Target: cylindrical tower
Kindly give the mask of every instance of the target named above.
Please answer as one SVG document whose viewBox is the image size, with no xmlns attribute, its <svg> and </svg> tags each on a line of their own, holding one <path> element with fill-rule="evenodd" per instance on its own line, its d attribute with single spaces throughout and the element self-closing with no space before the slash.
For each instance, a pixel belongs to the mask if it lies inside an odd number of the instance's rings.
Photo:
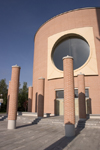
<svg viewBox="0 0 100 150">
<path fill-rule="evenodd" d="M 38 117 L 43 117 L 44 115 L 44 77 L 43 79 L 42 77 L 38 79 L 38 104 L 37 111 Z"/>
<path fill-rule="evenodd" d="M 32 101 L 33 91 L 33 87 L 30 86 L 28 92 L 28 112 L 29 112 L 33 111 L 31 110 L 32 108 Z"/>
<path fill-rule="evenodd" d="M 85 97 L 85 79 L 84 74 L 80 73 L 79 75 L 78 73 L 78 92 L 79 106 L 79 118 L 83 120 L 86 119 L 86 110 Z"/>
<path fill-rule="evenodd" d="M 74 94 L 74 82 L 73 67 L 73 58 L 70 56 L 65 56 L 67 57 L 63 57 L 63 61 L 64 77 L 64 116 L 65 130 L 65 134 L 67 137 L 74 136 L 75 134 L 75 128 L 74 130 L 75 126 L 74 128 L 75 122 L 75 109 Z"/>
<path fill-rule="evenodd" d="M 8 120 L 8 129 L 15 129 L 16 127 L 17 112 L 17 108 L 18 96 L 19 86 L 19 82 L 20 68 L 19 66 L 15 65 L 16 66 L 12 66 L 12 70 L 11 83 L 10 99 L 9 104 Z"/>
</svg>

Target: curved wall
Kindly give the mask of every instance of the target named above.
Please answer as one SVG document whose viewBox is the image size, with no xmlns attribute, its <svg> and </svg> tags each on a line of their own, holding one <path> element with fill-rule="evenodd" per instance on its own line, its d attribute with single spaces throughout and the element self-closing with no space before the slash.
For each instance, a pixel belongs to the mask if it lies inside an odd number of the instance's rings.
<svg viewBox="0 0 100 150">
<path fill-rule="evenodd" d="M 92 38 L 92 42 L 91 42 L 91 38 L 90 38 L 90 42 L 93 43 L 94 43 L 92 54 L 92 58 L 95 63 L 92 62 L 92 66 L 90 63 L 90 70 L 87 69 L 87 72 L 91 72 L 86 74 L 84 68 L 81 72 L 87 75 L 85 77 L 85 86 L 90 88 L 89 89 L 89 96 L 91 100 L 92 104 L 92 113 L 95 114 L 100 114 L 100 99 L 99 101 L 100 93 L 100 60 L 99 62 L 100 54 L 100 8 L 89 8 L 87 9 L 81 9 L 68 12 L 65 13 L 57 16 L 48 21 L 42 26 L 40 27 L 35 36 L 34 47 L 34 53 L 33 74 L 33 93 L 32 108 L 32 112 L 36 112 L 37 98 L 38 89 L 37 88 L 37 82 L 39 77 L 41 77 L 45 78 L 45 82 L 44 101 L 44 113 L 49 113 L 54 114 L 55 112 L 55 89 L 63 89 L 63 72 L 62 72 L 58 75 L 57 71 L 55 74 L 50 68 L 51 64 L 49 54 L 50 56 L 50 50 L 48 46 L 49 42 L 50 37 L 54 37 L 50 40 L 54 43 L 55 43 L 59 37 L 58 35 L 62 35 L 60 37 L 66 33 L 67 35 L 68 31 L 75 31 L 76 34 L 76 30 L 79 31 L 79 29 L 87 29 L 87 32 L 85 31 L 80 31 L 80 34 L 84 34 L 84 32 L 86 32 L 88 37 L 89 37 L 91 37 L 89 34 L 89 29 L 92 28 L 92 33 L 93 37 Z M 78 87 L 77 82 L 77 76 L 78 72 L 76 72 L 76 76 L 74 78 L 75 88 L 77 88 Z M 90 73 L 94 71 L 94 74 Z M 63 33 L 65 33 L 64 34 L 60 34 Z M 54 71 L 56 70 L 55 68 Z"/>
</svg>

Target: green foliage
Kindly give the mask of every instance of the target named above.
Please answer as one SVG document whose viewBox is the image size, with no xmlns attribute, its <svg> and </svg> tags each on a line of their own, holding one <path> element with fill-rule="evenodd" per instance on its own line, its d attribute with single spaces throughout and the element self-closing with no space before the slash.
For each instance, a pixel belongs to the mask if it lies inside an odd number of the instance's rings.
<svg viewBox="0 0 100 150">
<path fill-rule="evenodd" d="M 26 111 L 28 109 L 25 107 L 24 106 L 25 101 L 29 100 L 28 99 L 28 91 L 27 82 L 24 82 L 23 85 L 23 87 L 19 89 L 18 102 L 18 111 Z"/>
<path fill-rule="evenodd" d="M 27 105 L 28 95 L 28 91 L 27 82 L 25 82 L 24 81 L 23 86 L 22 88 L 19 87 L 18 102 L 18 110 L 21 111 L 26 111 L 27 110 L 27 106 L 26 103 Z M 7 95 L 8 91 L 7 87 L 8 87 L 6 83 L 6 79 L 2 79 L 1 81 L 0 79 L 0 94 L 2 94 L 2 97 L 0 97 L 1 98 L 3 99 L 3 103 L 2 103 L 0 112 L 6 112 L 7 104 Z"/>
<path fill-rule="evenodd" d="M 23 86 L 22 88 L 19 87 L 18 102 L 18 110 L 21 111 L 26 111 L 27 109 L 27 105 L 24 104 L 27 104 L 28 96 L 28 91 L 27 82 L 25 82 L 24 81 Z M 1 81 L 0 79 L 0 94 L 2 94 L 2 97 L 0 97 L 1 98 L 3 99 L 3 102 L 1 106 L 0 112 L 6 112 L 7 104 L 7 95 L 8 91 L 7 87 L 8 87 L 6 83 L 6 79 L 2 79 Z"/>
<path fill-rule="evenodd" d="M 1 110 L 0 111 L 5 112 L 6 111 L 7 103 L 7 95 L 8 91 L 7 87 L 8 87 L 6 83 L 6 79 L 1 79 L 0 82 L 0 94 L 2 94 L 2 97 L 0 97 L 1 98 L 3 99 L 3 102 L 1 106 Z"/>
</svg>

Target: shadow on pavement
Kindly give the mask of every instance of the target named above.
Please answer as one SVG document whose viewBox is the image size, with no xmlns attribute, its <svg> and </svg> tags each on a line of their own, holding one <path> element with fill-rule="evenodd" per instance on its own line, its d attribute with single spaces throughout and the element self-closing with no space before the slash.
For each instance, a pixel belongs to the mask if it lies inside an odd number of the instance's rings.
<svg viewBox="0 0 100 150">
<path fill-rule="evenodd" d="M 4 121 L 8 116 L 6 115 L 4 116 L 0 115 L 0 121 Z"/>
<path fill-rule="evenodd" d="M 54 143 L 48 147 L 43 150 L 61 150 L 65 148 L 69 143 L 73 141 L 76 137 L 77 136 L 81 133 L 79 132 L 84 128 L 80 129 L 76 128 L 75 130 L 76 130 L 75 132 L 75 136 L 73 137 L 67 137 L 65 136 L 63 137 L 59 140 Z"/>
<path fill-rule="evenodd" d="M 67 146 L 75 137 L 72 137 L 68 138 L 64 136 L 65 137 L 63 137 L 59 140 L 48 147 L 43 150 L 61 150 Z"/>
<path fill-rule="evenodd" d="M 19 128 L 30 126 L 35 125 L 33 124 L 38 124 L 38 122 L 42 119 L 40 118 L 36 118 L 32 123 L 23 125 L 16 127 L 16 129 Z"/>
<path fill-rule="evenodd" d="M 75 129 L 75 136 L 73 137 L 67 137 L 65 136 L 60 139 L 49 146 L 44 149 L 45 150 L 61 150 L 65 148 L 67 145 L 68 147 L 68 144 L 72 142 L 80 133 L 85 127 L 85 121 L 79 120 L 78 119 L 77 127 Z M 40 120 L 44 118 L 37 118 L 34 120 L 33 121 L 31 124 L 27 124 L 16 127 L 16 129 L 26 127 L 31 126 L 35 124 L 38 124 L 39 121 L 42 121 Z"/>
<path fill-rule="evenodd" d="M 73 137 L 67 137 L 65 136 L 63 137 L 59 140 L 54 143 L 48 147 L 43 150 L 61 150 L 65 148 L 68 144 L 76 138 L 76 136 L 77 136 L 81 133 L 79 132 L 85 128 L 85 121 L 81 121 L 79 120 L 76 128 L 75 129 L 75 136 Z"/>
</svg>

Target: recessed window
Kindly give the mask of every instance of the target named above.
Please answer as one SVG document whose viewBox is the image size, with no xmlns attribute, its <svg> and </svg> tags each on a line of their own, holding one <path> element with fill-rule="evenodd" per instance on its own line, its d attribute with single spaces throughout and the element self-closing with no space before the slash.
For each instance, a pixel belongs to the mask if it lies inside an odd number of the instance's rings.
<svg viewBox="0 0 100 150">
<path fill-rule="evenodd" d="M 56 98 L 59 99 L 64 98 L 64 90 L 60 90 L 56 91 Z"/>
<path fill-rule="evenodd" d="M 64 97 L 64 90 L 60 90 L 56 91 L 56 99 L 63 99 Z M 85 90 L 85 97 L 88 98 L 89 98 L 89 89 L 87 87 Z M 78 89 L 74 89 L 74 97 L 77 98 L 78 98 Z"/>
<path fill-rule="evenodd" d="M 75 98 L 78 98 L 78 89 L 74 89 Z"/>
<path fill-rule="evenodd" d="M 80 67 L 86 62 L 88 58 L 90 53 L 90 49 L 88 44 L 85 39 L 77 35 L 72 35 L 65 38 L 60 39 L 62 40 L 57 41 L 57 45 L 56 43 L 52 51 L 52 55 L 51 56 L 55 66 L 60 70 L 63 70 L 63 61 L 62 59 L 63 57 L 68 55 L 73 57 L 74 58 L 73 61 L 73 66 L 74 70 L 79 68 Z"/>
<path fill-rule="evenodd" d="M 85 97 L 88 98 L 89 98 L 89 89 L 87 87 L 85 90 Z M 75 94 L 75 98 L 78 98 L 78 89 L 74 89 Z"/>
<path fill-rule="evenodd" d="M 89 89 L 85 89 L 85 97 L 88 98 L 89 98 Z"/>
</svg>

